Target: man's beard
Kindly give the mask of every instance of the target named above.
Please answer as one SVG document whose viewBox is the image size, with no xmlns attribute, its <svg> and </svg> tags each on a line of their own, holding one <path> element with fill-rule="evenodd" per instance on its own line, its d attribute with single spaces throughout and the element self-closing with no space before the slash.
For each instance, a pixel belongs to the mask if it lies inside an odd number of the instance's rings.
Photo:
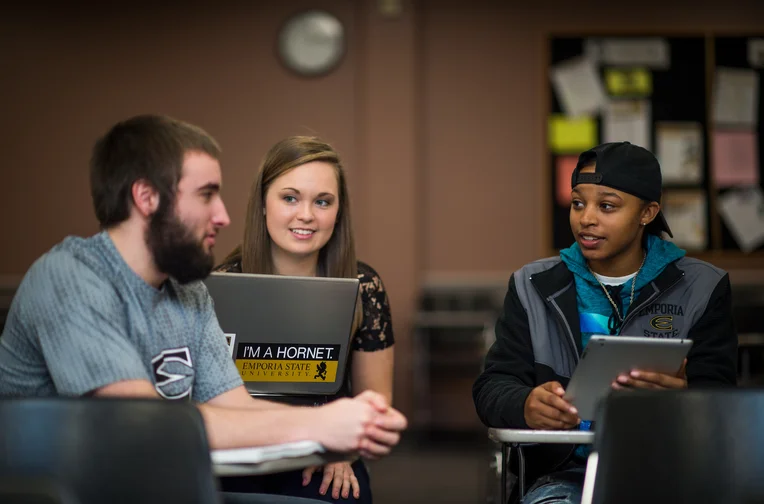
<svg viewBox="0 0 764 504">
<path fill-rule="evenodd" d="M 214 256 L 210 253 L 205 252 L 202 241 L 196 239 L 193 234 L 175 215 L 171 205 L 160 207 L 152 217 L 146 233 L 146 241 L 158 270 L 168 275 L 183 284 L 206 278 L 210 273 L 214 265 Z"/>
</svg>

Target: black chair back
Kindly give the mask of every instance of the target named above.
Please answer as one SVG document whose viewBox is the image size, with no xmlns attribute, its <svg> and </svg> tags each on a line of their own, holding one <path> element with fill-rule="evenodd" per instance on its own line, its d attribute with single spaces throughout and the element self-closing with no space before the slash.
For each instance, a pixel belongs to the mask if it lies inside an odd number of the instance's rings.
<svg viewBox="0 0 764 504">
<path fill-rule="evenodd" d="M 749 389 L 719 389 L 680 391 L 631 391 L 611 394 L 602 404 L 597 421 L 594 448 L 599 453 L 593 498 L 593 503 L 696 503 L 700 502 L 734 504 L 764 502 L 764 391 Z"/>
<path fill-rule="evenodd" d="M 78 504 L 124 503 L 161 504 L 175 503 L 208 504 L 219 502 L 204 426 L 198 409 L 189 403 L 147 399 L 92 399 L 43 398 L 37 399 L 0 399 L 0 482 L 41 480 L 53 484 L 63 503 L 74 499 Z M 24 492 L 1 485 L 7 495 L 21 496 Z"/>
<path fill-rule="evenodd" d="M 80 504 L 78 500 L 66 489 L 48 478 L 22 478 L 14 477 L 10 479 L 0 479 L 0 503 L 9 504 Z"/>
</svg>

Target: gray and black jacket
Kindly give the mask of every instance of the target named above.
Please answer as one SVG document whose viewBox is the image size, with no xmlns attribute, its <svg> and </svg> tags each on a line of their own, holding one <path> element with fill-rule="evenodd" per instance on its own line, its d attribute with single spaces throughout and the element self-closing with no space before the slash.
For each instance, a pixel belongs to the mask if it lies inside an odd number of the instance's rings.
<svg viewBox="0 0 764 504">
<path fill-rule="evenodd" d="M 486 355 L 484 370 L 473 385 L 473 397 L 478 415 L 486 426 L 501 428 L 528 428 L 524 415 L 524 403 L 533 388 L 549 381 L 557 381 L 566 387 L 582 351 L 581 334 L 574 276 L 559 256 L 530 263 L 512 275 L 501 315 L 496 324 L 496 340 Z M 683 257 L 671 263 L 655 278 L 642 288 L 621 329 L 621 334 L 665 338 L 688 338 L 693 340 L 686 369 L 689 387 L 720 386 L 735 386 L 737 373 L 737 336 L 732 317 L 730 284 L 727 272 L 700 260 Z M 571 456 L 575 447 L 571 445 L 540 445 L 525 451 L 527 484 L 563 465 Z"/>
</svg>

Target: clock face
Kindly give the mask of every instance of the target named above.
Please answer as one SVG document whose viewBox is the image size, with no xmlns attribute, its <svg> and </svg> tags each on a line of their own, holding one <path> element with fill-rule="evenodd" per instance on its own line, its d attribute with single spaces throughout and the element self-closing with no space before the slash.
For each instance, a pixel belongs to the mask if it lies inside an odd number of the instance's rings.
<svg viewBox="0 0 764 504">
<path fill-rule="evenodd" d="M 336 67 L 344 54 L 345 44 L 345 36 L 343 24 L 333 15 L 327 12 L 318 10 L 309 10 L 296 15 L 289 19 L 282 28 L 279 34 L 278 47 L 279 56 L 287 67 L 302 75 L 314 76 L 324 74 Z"/>
</svg>

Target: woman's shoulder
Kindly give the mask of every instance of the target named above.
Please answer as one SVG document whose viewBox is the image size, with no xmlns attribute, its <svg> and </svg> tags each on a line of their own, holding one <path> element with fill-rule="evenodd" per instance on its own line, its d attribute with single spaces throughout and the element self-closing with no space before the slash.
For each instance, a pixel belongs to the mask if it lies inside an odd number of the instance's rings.
<svg viewBox="0 0 764 504">
<path fill-rule="evenodd" d="M 381 278 L 377 271 L 371 266 L 368 264 L 359 260 L 357 263 L 357 272 L 358 278 L 362 283 L 369 282 L 376 280 L 381 280 Z"/>
<path fill-rule="evenodd" d="M 373 267 L 366 263 L 361 261 L 357 261 L 357 275 L 360 282 L 362 292 L 384 291 L 384 285 L 380 276 L 376 270 Z"/>
</svg>

